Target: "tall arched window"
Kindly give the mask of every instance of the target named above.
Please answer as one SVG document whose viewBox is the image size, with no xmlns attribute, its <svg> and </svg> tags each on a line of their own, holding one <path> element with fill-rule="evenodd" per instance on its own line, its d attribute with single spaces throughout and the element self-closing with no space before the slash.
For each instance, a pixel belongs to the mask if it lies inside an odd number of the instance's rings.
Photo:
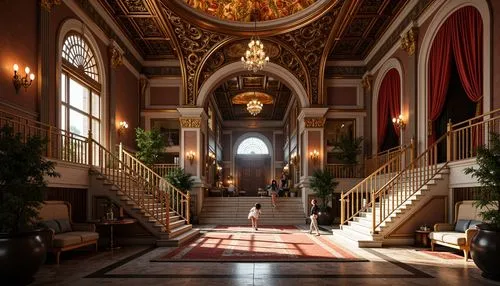
<svg viewBox="0 0 500 286">
<path fill-rule="evenodd" d="M 269 154 L 269 151 L 265 143 L 260 139 L 256 137 L 251 137 L 242 141 L 238 147 L 237 152 L 237 154 L 249 155 L 254 154 Z"/>
<path fill-rule="evenodd" d="M 65 37 L 61 53 L 62 53 L 61 94 L 61 129 L 69 131 L 87 137 L 88 130 L 91 130 L 94 139 L 99 142 L 100 141 L 101 119 L 101 95 L 100 97 L 101 86 L 99 79 L 98 67 L 94 53 L 86 40 L 80 35 L 74 33 L 70 33 Z"/>
</svg>

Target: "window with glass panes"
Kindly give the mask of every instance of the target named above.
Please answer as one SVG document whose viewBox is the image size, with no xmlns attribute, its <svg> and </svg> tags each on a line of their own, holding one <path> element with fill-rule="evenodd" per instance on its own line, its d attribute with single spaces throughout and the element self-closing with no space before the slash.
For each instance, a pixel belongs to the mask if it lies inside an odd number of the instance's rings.
<svg viewBox="0 0 500 286">
<path fill-rule="evenodd" d="M 81 35 L 71 34 L 65 38 L 62 51 L 61 96 L 61 129 L 86 137 L 91 129 L 93 139 L 100 143 L 101 127 L 101 101 L 100 92 L 101 88 L 96 60 L 93 52 L 86 40 Z"/>
</svg>

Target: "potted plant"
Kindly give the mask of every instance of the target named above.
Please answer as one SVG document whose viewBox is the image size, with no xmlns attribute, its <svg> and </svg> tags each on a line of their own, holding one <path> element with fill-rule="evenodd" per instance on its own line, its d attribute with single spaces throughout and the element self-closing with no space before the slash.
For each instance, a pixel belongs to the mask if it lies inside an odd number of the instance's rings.
<svg viewBox="0 0 500 286">
<path fill-rule="evenodd" d="M 191 190 L 194 184 L 194 179 L 193 179 L 191 174 L 189 173 L 185 173 L 184 169 L 180 168 L 176 168 L 165 176 L 165 179 L 172 185 L 184 193 L 186 193 Z M 192 214 L 191 219 L 191 223 L 197 223 L 198 221 L 198 217 Z M 194 214 L 194 206 L 192 203 L 190 206 L 190 212 Z"/>
<path fill-rule="evenodd" d="M 481 187 L 478 194 L 478 199 L 475 204 L 476 208 L 480 209 L 484 223 L 477 226 L 478 232 L 471 242 L 471 255 L 475 263 L 483 272 L 483 277 L 489 278 L 495 280 L 500 280 L 500 268 L 497 264 L 500 256 L 500 138 L 499 134 L 491 133 L 490 148 L 483 146 L 478 147 L 476 160 L 478 168 L 469 167 L 465 169 L 465 174 L 470 174 L 477 179 Z"/>
<path fill-rule="evenodd" d="M 59 176 L 55 171 L 55 163 L 45 160 L 42 155 L 46 141 L 38 137 L 29 137 L 25 139 L 19 134 L 15 134 L 13 128 L 6 125 L 0 129 L 0 256 L 0 276 L 4 282 L 17 284 L 29 283 L 36 272 L 45 259 L 46 251 L 43 241 L 44 232 L 37 227 L 37 222 L 39 210 L 43 202 L 44 191 L 46 187 L 44 176 Z"/>
<path fill-rule="evenodd" d="M 290 193 L 290 197 L 296 197 L 298 193 L 299 189 L 295 187 L 291 187 L 293 188 L 290 188 L 289 193 Z"/>
<path fill-rule="evenodd" d="M 150 130 L 146 131 L 140 128 L 136 128 L 136 138 L 137 146 L 139 151 L 136 153 L 136 157 L 146 165 L 150 166 L 156 163 L 163 152 L 166 145 L 162 135 L 159 130 L 155 129 Z"/>
<path fill-rule="evenodd" d="M 330 213 L 328 209 L 328 200 L 332 197 L 335 187 L 339 184 L 334 179 L 333 175 L 329 172 L 325 170 L 316 169 L 314 172 L 310 182 L 310 186 L 317 198 L 319 198 L 321 202 L 319 206 L 320 211 L 318 215 L 318 224 L 323 225 L 329 225 L 333 222 L 333 218 Z"/>
<path fill-rule="evenodd" d="M 357 164 L 357 156 L 360 154 L 362 145 L 363 137 L 354 137 L 346 135 L 341 135 L 339 139 L 335 142 L 334 142 L 332 151 L 335 158 L 339 160 L 345 164 L 353 164 L 353 165 Z"/>
</svg>

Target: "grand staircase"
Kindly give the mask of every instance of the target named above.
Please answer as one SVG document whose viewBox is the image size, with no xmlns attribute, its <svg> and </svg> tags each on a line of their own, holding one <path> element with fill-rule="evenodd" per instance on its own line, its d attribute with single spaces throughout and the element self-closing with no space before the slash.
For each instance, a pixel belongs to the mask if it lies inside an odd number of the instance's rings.
<svg viewBox="0 0 500 286">
<path fill-rule="evenodd" d="M 168 182 L 121 148 L 117 156 L 94 140 L 90 131 L 87 138 L 28 118 L 22 117 L 4 110 L 0 110 L 0 126 L 9 125 L 24 138 L 34 135 L 40 136 L 48 141 L 44 155 L 48 158 L 85 166 L 89 168 L 90 185 L 91 192 L 95 195 L 106 196 L 120 206 L 142 226 L 155 237 L 157 246 L 176 246 L 190 239 L 199 234 L 199 229 L 193 229 L 190 220 L 190 193 L 185 194 L 168 183 Z"/>
<path fill-rule="evenodd" d="M 389 236 L 399 227 L 409 220 L 419 211 L 423 210 L 432 199 L 447 196 L 449 185 L 449 172 L 448 163 L 475 157 L 476 147 L 484 144 L 488 146 L 488 132 L 500 132 L 500 110 L 496 110 L 454 125 L 449 122 L 446 134 L 437 140 L 418 156 L 414 159 L 412 143 L 409 147 L 402 149 L 387 162 L 350 190 L 341 194 L 341 218 L 340 229 L 333 229 L 334 235 L 354 243 L 361 247 L 381 247 L 387 244 L 409 244 L 412 238 L 399 239 Z M 439 148 L 446 145 L 446 159 L 442 163 L 438 158 Z"/>
<path fill-rule="evenodd" d="M 249 225 L 248 215 L 249 211 L 256 203 L 261 203 L 261 210 L 262 214 L 259 220 L 259 225 L 297 225 L 305 223 L 305 214 L 301 198 L 283 197 L 279 198 L 277 207 L 273 208 L 271 202 L 271 197 L 209 197 L 205 198 L 200 216 L 200 224 L 230 225 Z"/>
</svg>

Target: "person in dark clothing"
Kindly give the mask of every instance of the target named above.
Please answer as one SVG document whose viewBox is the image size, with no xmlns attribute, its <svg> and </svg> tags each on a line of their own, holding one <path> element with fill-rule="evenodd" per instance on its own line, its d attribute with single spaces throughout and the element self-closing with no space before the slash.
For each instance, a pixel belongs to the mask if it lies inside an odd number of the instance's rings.
<svg viewBox="0 0 500 286">
<path fill-rule="evenodd" d="M 276 180 L 272 180 L 272 182 L 270 186 L 269 187 L 271 194 L 273 208 L 276 208 L 277 206 L 278 187 Z"/>
<path fill-rule="evenodd" d="M 316 236 L 320 236 L 317 220 L 319 211 L 319 207 L 317 206 L 317 202 L 314 198 L 311 202 L 312 205 L 310 214 L 310 218 L 311 220 L 309 234 L 312 234 L 313 228 L 314 228 L 316 232 Z"/>
</svg>

